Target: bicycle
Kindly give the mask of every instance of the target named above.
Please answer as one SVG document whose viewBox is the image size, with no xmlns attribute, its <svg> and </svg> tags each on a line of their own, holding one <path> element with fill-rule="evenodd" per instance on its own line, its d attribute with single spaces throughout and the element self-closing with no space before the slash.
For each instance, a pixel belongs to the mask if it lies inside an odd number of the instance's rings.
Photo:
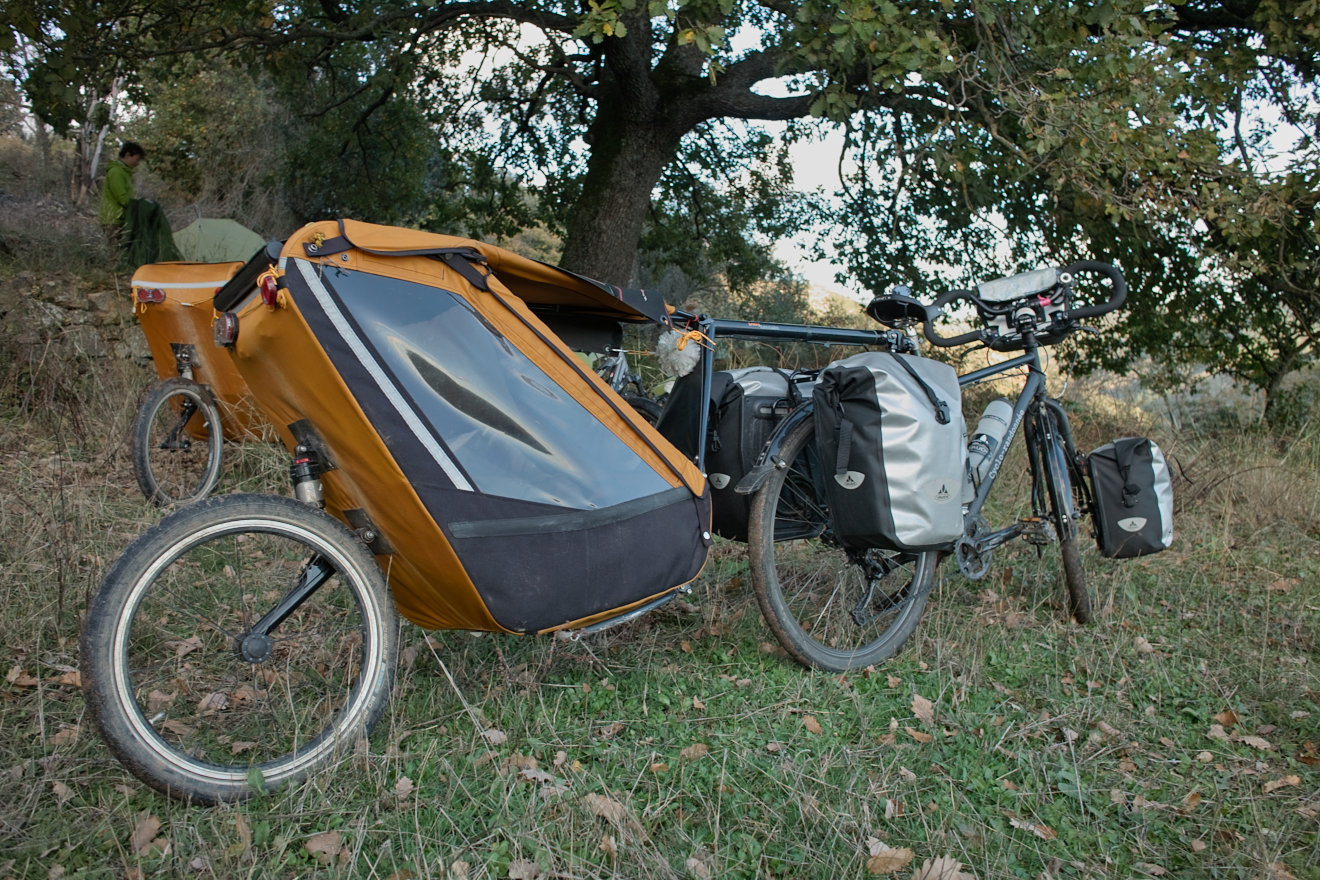
<svg viewBox="0 0 1320 880">
<path fill-rule="evenodd" d="M 964 534 L 945 550 L 910 553 L 846 547 L 834 536 L 822 481 L 828 477 L 817 458 L 811 405 L 804 405 L 789 415 L 770 438 L 760 465 L 737 486 L 740 493 L 755 493 L 748 536 L 753 589 L 768 624 L 789 655 L 808 666 L 838 672 L 886 661 L 904 644 L 918 624 L 944 555 L 953 554 L 963 575 L 974 581 L 988 572 L 992 551 L 1018 536 L 1036 545 L 1059 543 L 1071 617 L 1082 623 L 1091 621 L 1092 611 L 1077 543 L 1080 519 L 1093 511 L 1082 456 L 1077 453 L 1065 410 L 1048 394 L 1039 351 L 1081 329 L 1081 321 L 1118 309 L 1127 295 L 1121 272 L 1106 264 L 1084 261 L 1059 269 L 1047 269 L 984 283 L 975 290 L 951 290 L 927 307 L 902 291 L 876 298 L 866 309 L 871 317 L 906 336 L 894 350 L 916 354 L 913 328 L 923 324 L 926 341 L 941 348 L 977 343 L 997 352 L 1023 352 L 1014 358 L 959 376 L 962 387 L 1025 370 L 1025 382 L 1013 406 L 1004 438 L 990 455 L 985 475 L 964 509 Z M 982 514 L 1010 448 L 1023 425 L 1032 487 L 1032 515 L 993 530 Z M 945 308 L 961 298 L 972 302 L 984 326 L 955 336 L 942 336 L 933 325 Z M 1105 302 L 1073 308 L 1073 282 L 1077 273 L 1098 274 L 1110 280 L 1110 295 Z"/>
<path fill-rule="evenodd" d="M 641 374 L 633 370 L 627 356 L 628 352 L 622 348 L 610 348 L 594 367 L 596 373 L 631 406 L 636 410 L 653 426 L 658 420 L 662 406 L 661 402 L 649 394 L 643 386 Z"/>
</svg>

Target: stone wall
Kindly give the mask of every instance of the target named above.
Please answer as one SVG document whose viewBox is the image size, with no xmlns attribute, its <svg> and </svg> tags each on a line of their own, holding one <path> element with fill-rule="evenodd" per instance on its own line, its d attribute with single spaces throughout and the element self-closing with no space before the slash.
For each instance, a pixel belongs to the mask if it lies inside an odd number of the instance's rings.
<svg viewBox="0 0 1320 880">
<path fill-rule="evenodd" d="M 149 363 L 150 357 L 144 337 L 134 317 L 126 278 L 107 276 L 99 282 L 72 275 L 58 275 L 21 271 L 0 280 L 0 325 L 4 329 L 0 343 L 0 375 L 52 359 L 64 362 L 94 362 L 112 359 Z"/>
</svg>

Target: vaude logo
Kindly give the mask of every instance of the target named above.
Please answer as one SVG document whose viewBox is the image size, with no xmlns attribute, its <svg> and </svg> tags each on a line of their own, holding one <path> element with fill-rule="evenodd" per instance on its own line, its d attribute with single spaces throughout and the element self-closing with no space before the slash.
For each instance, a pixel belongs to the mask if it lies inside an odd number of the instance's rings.
<svg viewBox="0 0 1320 880">
<path fill-rule="evenodd" d="M 947 481 L 942 479 L 938 479 L 927 482 L 923 487 L 924 494 L 937 504 L 945 504 L 952 500 L 955 496 L 951 490 Z M 961 487 L 959 487 L 959 492 L 957 497 L 961 500 Z"/>
<path fill-rule="evenodd" d="M 714 488 L 720 490 L 726 488 L 729 484 L 731 479 L 729 475 L 720 473 L 709 474 L 709 481 Z"/>
<path fill-rule="evenodd" d="M 1139 532 L 1146 525 L 1147 519 L 1143 517 L 1129 517 L 1117 521 L 1117 525 L 1122 529 L 1128 532 L 1133 533 Z"/>
<path fill-rule="evenodd" d="M 848 490 L 852 490 L 861 486 L 865 479 L 865 475 L 855 471 L 848 471 L 842 474 L 835 474 L 835 478 L 841 487 Z"/>
</svg>

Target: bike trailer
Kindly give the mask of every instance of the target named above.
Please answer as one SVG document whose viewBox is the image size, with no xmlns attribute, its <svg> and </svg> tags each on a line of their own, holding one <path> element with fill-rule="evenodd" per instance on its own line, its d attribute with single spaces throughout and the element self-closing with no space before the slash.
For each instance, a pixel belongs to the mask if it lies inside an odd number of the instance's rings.
<svg viewBox="0 0 1320 880">
<path fill-rule="evenodd" d="M 962 490 L 966 469 L 966 438 L 957 373 L 951 366 L 931 359 L 878 351 L 862 353 L 833 363 L 822 370 L 814 394 L 814 416 L 819 458 L 835 536 L 843 546 L 875 547 L 912 552 L 947 549 L 963 534 Z"/>
<path fill-rule="evenodd" d="M 278 286 L 257 296 L 215 300 L 233 334 L 232 359 L 282 436 L 321 472 L 326 509 L 353 527 L 377 556 L 402 614 L 426 628 L 529 632 L 586 625 L 662 598 L 698 576 L 710 544 L 710 497 L 700 472 L 583 363 L 545 321 L 607 333 L 611 323 L 663 319 L 665 306 L 658 298 L 603 285 L 490 245 L 461 238 L 344 220 L 307 225 L 287 240 L 277 262 Z"/>
<path fill-rule="evenodd" d="M 788 372 L 770 366 L 756 366 L 713 372 L 705 444 L 705 465 L 711 490 L 713 530 L 726 539 L 746 542 L 752 495 L 739 495 L 734 490 L 740 480 L 755 464 L 779 421 L 811 394 L 815 373 Z M 657 422 L 657 429 L 685 454 L 694 460 L 698 452 L 697 437 L 702 406 L 702 375 L 695 370 L 676 381 Z M 787 538 L 777 526 L 776 536 Z"/>
<path fill-rule="evenodd" d="M 1165 457 L 1157 444 L 1146 438 L 1124 438 L 1097 448 L 1087 458 L 1092 483 L 1095 506 L 1094 522 L 1097 543 L 1102 555 L 1113 558 L 1130 558 L 1159 552 L 1170 547 L 1173 536 L 1173 497 L 1170 473 Z"/>
<path fill-rule="evenodd" d="M 195 262 L 147 263 L 138 268 L 131 280 L 134 311 L 145 336 L 159 378 L 165 379 L 190 373 L 193 380 L 209 387 L 219 406 L 222 434 L 226 439 L 261 439 L 267 426 L 264 418 L 249 393 L 247 385 L 227 355 L 212 343 L 213 298 L 220 289 L 242 275 L 247 264 L 240 262 L 209 263 Z"/>
</svg>

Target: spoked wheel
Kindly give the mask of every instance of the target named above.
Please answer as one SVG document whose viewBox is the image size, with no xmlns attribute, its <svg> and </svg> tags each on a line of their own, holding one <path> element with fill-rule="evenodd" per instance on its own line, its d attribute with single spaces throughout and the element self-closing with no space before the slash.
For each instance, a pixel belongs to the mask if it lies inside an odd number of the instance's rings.
<svg viewBox="0 0 1320 880">
<path fill-rule="evenodd" d="M 223 439 L 218 408 L 210 389 L 188 379 L 174 377 L 159 382 L 147 389 L 132 428 L 132 457 L 135 476 L 142 491 L 149 501 L 159 506 L 189 503 L 203 498 L 214 488 L 220 473 Z"/>
<path fill-rule="evenodd" d="M 81 676 L 91 716 L 115 755 L 144 782 L 173 797 L 204 803 L 242 800 L 259 789 L 293 781 L 324 765 L 368 732 L 388 701 L 397 651 L 398 616 L 375 560 L 353 534 L 327 514 L 292 500 L 275 496 L 231 495 L 180 509 L 137 539 L 114 564 L 89 607 L 81 641 Z"/>
<path fill-rule="evenodd" d="M 1041 416 L 1048 420 L 1049 438 L 1044 447 L 1045 473 L 1048 485 L 1052 523 L 1057 533 L 1070 616 L 1081 624 L 1089 623 L 1094 619 L 1078 544 L 1079 510 L 1076 500 L 1064 445 L 1052 416 L 1047 411 Z"/>
<path fill-rule="evenodd" d="M 813 422 L 807 420 L 788 433 L 780 457 L 790 465 L 775 470 L 753 500 L 749 530 L 749 551 L 754 589 L 765 619 L 786 651 L 802 664 L 825 670 L 842 671 L 864 667 L 887 660 L 903 645 L 918 624 L 932 586 L 938 559 L 937 553 L 906 554 L 874 549 L 857 550 L 840 547 L 831 537 L 829 514 L 817 481 Z"/>
</svg>

